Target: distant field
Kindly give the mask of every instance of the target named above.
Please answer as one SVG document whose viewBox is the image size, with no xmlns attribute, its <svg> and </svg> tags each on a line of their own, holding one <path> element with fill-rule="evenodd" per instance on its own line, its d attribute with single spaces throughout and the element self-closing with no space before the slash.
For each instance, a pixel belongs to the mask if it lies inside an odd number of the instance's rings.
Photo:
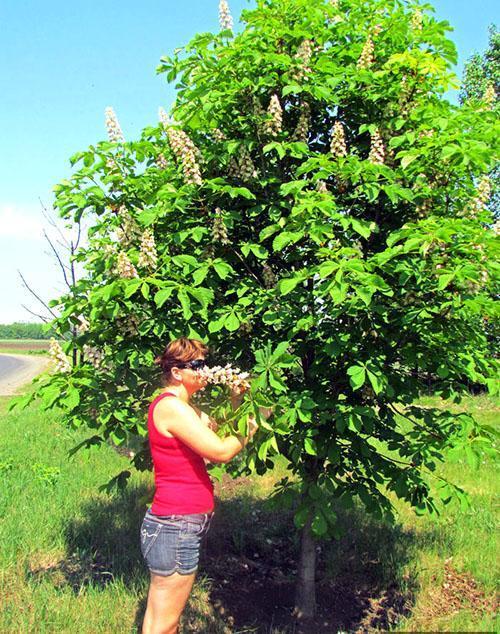
<svg viewBox="0 0 500 634">
<path fill-rule="evenodd" d="M 7 353 L 9 352 L 19 354 L 43 354 L 48 350 L 49 344 L 49 340 L 19 339 L 0 339 L 0 353 Z"/>
</svg>

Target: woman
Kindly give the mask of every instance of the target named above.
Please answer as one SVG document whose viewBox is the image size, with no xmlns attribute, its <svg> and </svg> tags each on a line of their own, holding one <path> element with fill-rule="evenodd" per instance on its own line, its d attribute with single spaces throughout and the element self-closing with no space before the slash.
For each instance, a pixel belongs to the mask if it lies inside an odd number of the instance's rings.
<svg viewBox="0 0 500 634">
<path fill-rule="evenodd" d="M 249 437 L 231 435 L 221 439 L 212 430 L 216 422 L 190 403 L 191 396 L 205 386 L 206 380 L 199 377 L 197 370 L 204 366 L 208 348 L 199 340 L 181 338 L 170 343 L 156 362 L 163 370 L 165 389 L 149 406 L 148 425 L 149 439 L 155 473 L 155 493 L 151 508 L 147 510 L 141 529 L 141 549 L 151 574 L 147 606 L 142 630 L 143 634 L 175 634 L 178 630 L 178 624 L 193 585 L 198 565 L 201 538 L 207 533 L 214 509 L 213 487 L 206 469 L 205 460 L 215 463 L 228 462 L 244 448 L 257 429 L 255 420 L 251 419 Z M 241 402 L 242 394 L 233 392 L 231 399 L 234 410 Z"/>
</svg>

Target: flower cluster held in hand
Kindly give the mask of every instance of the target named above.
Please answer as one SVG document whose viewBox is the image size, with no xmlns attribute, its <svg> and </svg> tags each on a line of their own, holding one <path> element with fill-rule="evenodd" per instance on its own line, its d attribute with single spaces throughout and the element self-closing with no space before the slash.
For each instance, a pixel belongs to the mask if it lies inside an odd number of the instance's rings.
<svg viewBox="0 0 500 634">
<path fill-rule="evenodd" d="M 209 383 L 214 384 L 224 385 L 235 391 L 243 389 L 247 389 L 250 387 L 248 380 L 249 375 L 247 372 L 243 372 L 239 369 L 234 367 L 230 364 L 228 364 L 224 367 L 218 366 L 211 367 L 207 366 L 197 371 L 198 375 Z"/>
</svg>

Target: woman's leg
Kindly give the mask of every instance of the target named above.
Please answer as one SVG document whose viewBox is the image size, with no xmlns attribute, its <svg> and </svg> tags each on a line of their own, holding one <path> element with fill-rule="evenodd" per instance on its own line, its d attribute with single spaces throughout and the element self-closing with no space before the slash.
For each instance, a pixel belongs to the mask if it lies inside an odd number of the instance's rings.
<svg viewBox="0 0 500 634">
<path fill-rule="evenodd" d="M 185 607 L 195 579 L 196 573 L 185 575 L 175 574 L 165 577 L 151 573 L 151 581 L 148 596 L 147 607 L 143 623 L 142 634 L 177 634 L 180 617 Z"/>
</svg>

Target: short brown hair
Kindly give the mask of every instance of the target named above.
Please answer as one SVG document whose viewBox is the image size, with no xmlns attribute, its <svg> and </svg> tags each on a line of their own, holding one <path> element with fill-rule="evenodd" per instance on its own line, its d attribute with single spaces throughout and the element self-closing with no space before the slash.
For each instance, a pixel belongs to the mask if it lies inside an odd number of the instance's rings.
<svg viewBox="0 0 500 634">
<path fill-rule="evenodd" d="M 169 343 L 162 354 L 155 359 L 155 364 L 159 365 L 163 371 L 164 379 L 168 382 L 171 378 L 171 369 L 187 362 L 208 354 L 208 347 L 202 341 L 190 338 L 182 337 Z"/>
</svg>

